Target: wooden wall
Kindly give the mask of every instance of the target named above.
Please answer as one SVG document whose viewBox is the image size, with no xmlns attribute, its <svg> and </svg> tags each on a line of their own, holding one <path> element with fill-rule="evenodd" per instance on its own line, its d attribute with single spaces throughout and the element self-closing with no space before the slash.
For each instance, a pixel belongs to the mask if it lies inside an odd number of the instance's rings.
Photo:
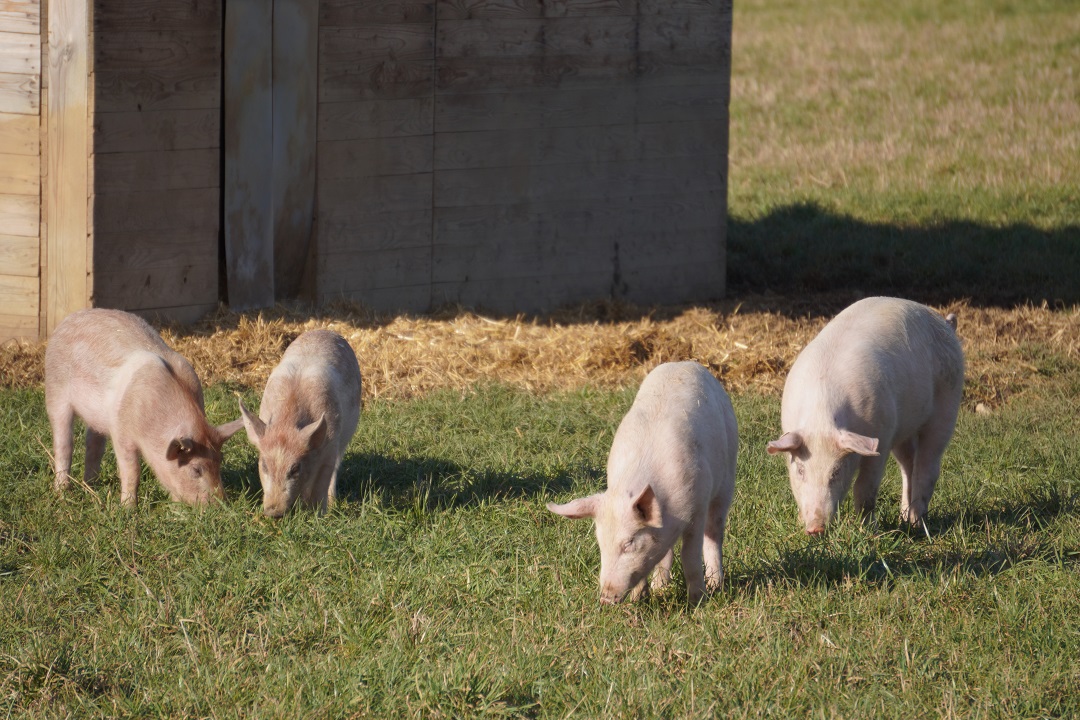
<svg viewBox="0 0 1080 720">
<path fill-rule="evenodd" d="M 346 0 L 321 0 L 318 191 L 319 296 L 323 300 L 343 295 L 378 307 L 409 308 L 456 302 L 505 311 L 543 309 L 562 303 L 612 296 L 643 302 L 675 302 L 723 295 L 731 19 L 731 0 L 455 0 L 369 4 Z"/>
<path fill-rule="evenodd" d="M 40 0 L 0 0 L 0 313 L 0 343 L 14 337 L 38 338 L 40 330 L 41 195 L 40 190 L 41 166 L 42 7 Z"/>
<path fill-rule="evenodd" d="M 90 218 L 94 306 L 118 308 L 180 320 L 194 319 L 216 306 L 219 296 L 220 162 L 222 0 L 93 0 L 92 127 Z"/>
</svg>

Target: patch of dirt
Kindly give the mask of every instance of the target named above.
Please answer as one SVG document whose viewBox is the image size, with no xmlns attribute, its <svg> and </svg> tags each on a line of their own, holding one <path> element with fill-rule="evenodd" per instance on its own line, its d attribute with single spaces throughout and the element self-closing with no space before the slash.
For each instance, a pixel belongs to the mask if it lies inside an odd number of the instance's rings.
<svg viewBox="0 0 1080 720">
<path fill-rule="evenodd" d="M 750 296 L 724 302 L 692 306 L 643 308 L 608 302 L 581 305 L 541 317 L 494 318 L 457 308 L 421 316 L 382 316 L 348 304 L 315 310 L 288 305 L 242 315 L 222 309 L 196 326 L 162 328 L 164 340 L 191 360 L 204 384 L 229 383 L 260 389 L 287 345 L 303 331 L 321 326 L 338 332 L 350 342 L 359 359 L 366 398 L 409 399 L 444 387 L 463 391 L 480 382 L 496 381 L 540 393 L 589 385 L 614 389 L 639 382 L 651 368 L 664 361 L 694 359 L 709 367 L 730 392 L 755 391 L 779 395 L 788 369 L 801 348 L 851 299 L 825 295 L 813 297 Z M 960 302 L 936 308 L 943 313 L 956 312 L 968 364 L 965 405 L 995 408 L 1019 392 L 1080 363 L 1080 308 L 1055 309 L 1047 307 L 987 308 Z M 44 343 L 9 343 L 0 349 L 0 386 L 33 387 L 43 383 Z"/>
</svg>

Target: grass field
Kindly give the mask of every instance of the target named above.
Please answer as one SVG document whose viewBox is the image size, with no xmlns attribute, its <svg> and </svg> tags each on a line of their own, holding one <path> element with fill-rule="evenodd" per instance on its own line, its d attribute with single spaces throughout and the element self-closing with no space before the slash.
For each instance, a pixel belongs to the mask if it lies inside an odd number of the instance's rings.
<svg viewBox="0 0 1080 720">
<path fill-rule="evenodd" d="M 736 2 L 732 98 L 729 272 L 734 298 L 716 314 L 694 311 L 681 324 L 628 331 L 617 359 L 589 355 L 561 324 L 485 325 L 492 338 L 460 332 L 472 345 L 440 390 L 436 363 L 415 377 L 387 367 L 395 348 L 359 358 L 371 391 L 342 475 L 343 501 L 324 519 L 300 512 L 275 522 L 259 515 L 254 451 L 241 433 L 225 447 L 228 503 L 203 511 L 173 504 L 146 471 L 136 512 L 122 510 L 111 451 L 98 486 L 52 495 L 42 388 L 37 380 L 0 384 L 0 717 L 680 717 L 1076 717 L 1080 710 L 1080 354 L 1075 322 L 1080 298 L 1080 18 L 1072 2 L 810 0 L 806 2 Z M 992 320 L 960 326 L 975 369 L 932 507 L 928 536 L 897 527 L 899 472 L 890 464 L 875 529 L 856 523 L 847 504 L 826 537 L 802 535 L 782 462 L 763 451 L 779 430 L 779 381 L 791 350 L 821 318 L 805 309 L 834 306 L 841 297 L 886 291 L 940 303 L 963 300 Z M 706 354 L 701 343 L 714 330 L 724 352 L 702 359 L 730 375 L 741 440 L 736 496 L 726 541 L 724 588 L 699 608 L 687 607 L 682 582 L 640 604 L 601 608 L 597 602 L 598 551 L 589 525 L 556 518 L 543 504 L 600 489 L 611 436 L 649 362 Z M 260 389 L 242 373 L 218 372 L 203 335 L 175 338 L 206 378 L 211 421 L 235 418 L 235 391 L 256 405 Z M 486 381 L 457 367 L 504 367 L 481 353 L 497 345 L 516 367 L 555 345 L 566 346 L 565 382 Z M 765 293 L 779 313 L 756 321 L 754 340 L 782 330 L 783 359 L 772 362 L 772 346 L 743 372 L 734 354 L 749 342 L 733 311 L 747 292 Z M 399 347 L 452 342 L 458 317 L 442 335 L 415 323 Z M 406 332 L 393 323 L 363 329 L 373 335 Z M 500 342 L 520 333 L 533 344 L 514 349 Z M 394 393 L 392 381 L 410 382 L 409 392 Z"/>
</svg>

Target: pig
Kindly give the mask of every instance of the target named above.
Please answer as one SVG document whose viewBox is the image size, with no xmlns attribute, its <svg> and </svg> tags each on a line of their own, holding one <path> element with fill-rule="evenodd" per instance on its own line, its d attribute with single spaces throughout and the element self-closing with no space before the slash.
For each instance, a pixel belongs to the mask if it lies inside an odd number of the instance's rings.
<svg viewBox="0 0 1080 720">
<path fill-rule="evenodd" d="M 736 419 L 729 399 L 719 381 L 697 362 L 662 363 L 647 375 L 614 437 L 607 462 L 607 491 L 560 504 L 547 503 L 548 510 L 571 519 L 593 517 L 601 556 L 600 601 L 606 605 L 645 596 L 648 574 L 655 569 L 650 586 L 656 591 L 670 583 L 674 543 L 681 537 L 681 560 L 690 603 L 697 605 L 707 593 L 716 590 L 722 583 L 722 546 L 728 512 L 733 498 L 738 438 Z"/>
<path fill-rule="evenodd" d="M 263 491 L 263 513 L 271 517 L 281 517 L 299 501 L 302 506 L 324 514 L 337 496 L 337 473 L 346 449 L 358 425 L 361 405 L 361 376 L 356 356 L 347 342 L 338 334 L 325 330 L 314 330 L 303 333 L 291 343 L 267 380 L 257 417 L 240 400 L 240 409 L 248 437 L 259 452 L 259 476 Z"/>
<path fill-rule="evenodd" d="M 890 452 L 896 457 L 902 474 L 901 520 L 916 525 L 924 519 L 940 472 L 942 456 L 953 434 L 963 390 L 964 357 L 956 332 L 956 315 L 944 317 L 924 305 L 904 299 L 873 297 L 858 301 L 839 313 L 798 355 L 786 379 L 782 400 L 781 419 L 783 435 L 766 446 L 770 454 L 785 453 L 792 490 L 807 534 L 822 534 L 854 480 L 853 502 L 863 519 L 872 519 L 882 475 Z"/>
<path fill-rule="evenodd" d="M 118 465 L 121 487 L 121 503 L 135 508 L 140 477 L 140 454 L 173 500 L 198 505 L 225 498 L 220 476 L 221 449 L 225 441 L 243 426 L 241 419 L 216 427 L 207 423 L 201 384 L 190 362 L 166 345 L 158 334 L 141 318 L 119 310 L 89 309 L 70 314 L 58 325 L 48 341 L 45 357 L 45 386 L 46 406 L 53 436 L 55 472 L 54 490 L 61 492 L 70 484 L 74 416 L 80 417 L 86 424 L 85 483 L 93 483 L 99 472 L 107 436 L 111 438 Z"/>
</svg>

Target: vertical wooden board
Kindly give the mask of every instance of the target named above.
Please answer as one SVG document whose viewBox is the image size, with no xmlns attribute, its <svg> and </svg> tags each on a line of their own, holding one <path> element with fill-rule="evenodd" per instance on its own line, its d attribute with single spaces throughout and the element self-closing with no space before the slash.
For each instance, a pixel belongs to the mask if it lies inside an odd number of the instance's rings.
<svg viewBox="0 0 1080 720">
<path fill-rule="evenodd" d="M 274 296 L 279 300 L 296 297 L 302 289 L 312 237 L 315 191 L 318 30 L 318 3 L 307 0 L 274 0 L 272 65 L 273 125 L 273 190 Z"/>
<path fill-rule="evenodd" d="M 87 223 L 89 118 L 88 113 L 88 0 L 51 0 L 49 11 L 49 62 L 50 112 L 48 118 L 49 163 L 47 193 L 49 239 L 48 248 L 48 294 L 47 331 L 51 331 L 69 313 L 87 306 L 89 299 L 88 227 Z"/>
<path fill-rule="evenodd" d="M 41 22 L 41 17 L 46 0 L 0 0 L 0 29 L 10 32 L 23 33 L 38 33 Z"/>
<path fill-rule="evenodd" d="M 228 300 L 232 309 L 243 310 L 272 305 L 274 301 L 272 182 L 273 175 L 272 132 L 273 109 L 271 87 L 272 4 L 263 0 L 230 0 L 226 8 L 224 39 L 224 151 L 225 157 L 224 224 Z"/>
<path fill-rule="evenodd" d="M 0 154 L 39 156 L 41 147 L 40 138 L 41 133 L 40 120 L 36 115 L 17 114 L 0 112 Z"/>
</svg>

